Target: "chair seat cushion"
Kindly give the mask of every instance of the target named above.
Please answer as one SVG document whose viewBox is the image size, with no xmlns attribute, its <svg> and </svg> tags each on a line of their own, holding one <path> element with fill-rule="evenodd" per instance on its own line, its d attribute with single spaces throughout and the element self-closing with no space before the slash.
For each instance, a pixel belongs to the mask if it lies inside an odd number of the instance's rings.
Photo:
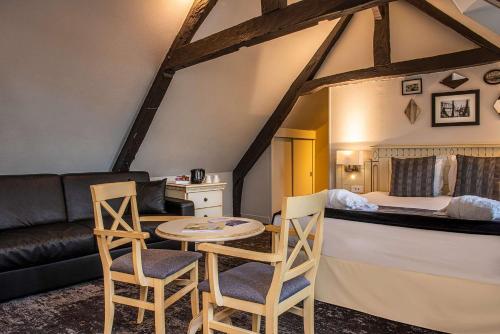
<svg viewBox="0 0 500 334">
<path fill-rule="evenodd" d="M 93 233 L 92 229 L 74 223 L 61 222 L 34 226 L 27 228 L 21 228 L 2 231 L 0 234 L 0 271 L 4 271 L 17 269 L 59 261 L 95 253 L 95 246 Z"/>
<path fill-rule="evenodd" d="M 274 267 L 270 265 L 256 262 L 250 262 L 219 274 L 219 284 L 222 295 L 228 297 L 261 304 L 265 304 L 266 298 L 271 285 L 274 272 Z M 311 284 L 304 276 L 299 276 L 284 283 L 281 292 L 279 301 L 281 302 L 299 292 Z M 209 282 L 206 280 L 199 284 L 199 290 L 203 292 L 210 292 Z"/>
<path fill-rule="evenodd" d="M 141 251 L 143 272 L 146 277 L 163 279 L 175 273 L 198 260 L 202 256 L 200 253 L 183 251 L 159 249 L 145 249 Z M 111 271 L 115 271 L 130 274 L 134 274 L 132 258 L 132 253 L 128 253 L 113 260 L 111 267 Z"/>
</svg>

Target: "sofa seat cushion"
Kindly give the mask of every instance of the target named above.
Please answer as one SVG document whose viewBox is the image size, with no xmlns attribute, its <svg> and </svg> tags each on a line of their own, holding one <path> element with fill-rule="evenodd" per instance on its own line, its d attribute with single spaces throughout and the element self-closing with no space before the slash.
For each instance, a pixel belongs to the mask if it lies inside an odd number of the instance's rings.
<svg viewBox="0 0 500 334">
<path fill-rule="evenodd" d="M 151 243 L 166 240 L 161 238 L 156 235 L 155 231 L 158 226 L 164 222 L 141 222 L 141 231 L 150 233 L 150 238 L 146 239 L 147 244 Z M 83 220 L 79 220 L 74 223 L 88 227 L 93 230 L 95 227 L 95 223 L 94 219 L 85 219 Z M 103 217 L 104 229 L 110 229 L 114 220 L 114 217 L 105 216 Z M 124 215 L 123 218 L 132 228 L 132 221 L 130 215 Z M 130 247 L 130 244 L 126 244 L 125 247 Z M 168 214 L 163 214 L 160 216 L 168 216 Z M 147 215 L 150 216 L 155 216 L 153 215 Z"/>
<path fill-rule="evenodd" d="M 50 263 L 95 253 L 95 244 L 92 230 L 85 226 L 65 222 L 61 222 L 30 227 L 7 230 L 0 233 L 0 271 L 6 271 Z"/>
<path fill-rule="evenodd" d="M 162 279 L 163 279 L 177 272 L 196 261 L 202 257 L 201 253 L 176 250 L 154 249 L 145 249 L 141 251 L 141 257 L 144 276 L 148 277 Z M 128 253 L 113 260 L 110 270 L 128 274 L 134 274 L 132 253 Z"/>
<path fill-rule="evenodd" d="M 251 262 L 228 270 L 219 274 L 219 283 L 221 294 L 224 296 L 265 305 L 266 298 L 272 282 L 274 271 L 274 267 L 270 265 L 256 262 Z M 299 276 L 283 283 L 279 301 L 281 302 L 299 292 L 311 284 L 304 276 Z M 203 292 L 210 292 L 210 288 L 208 279 L 199 284 L 199 290 Z"/>
</svg>

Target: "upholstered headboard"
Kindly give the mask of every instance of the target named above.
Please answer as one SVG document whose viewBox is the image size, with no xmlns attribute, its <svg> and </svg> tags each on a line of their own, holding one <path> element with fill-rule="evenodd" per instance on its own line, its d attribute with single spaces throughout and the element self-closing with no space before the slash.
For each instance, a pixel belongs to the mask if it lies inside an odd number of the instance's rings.
<svg viewBox="0 0 500 334">
<path fill-rule="evenodd" d="M 452 144 L 450 145 L 378 145 L 372 147 L 372 160 L 366 163 L 372 166 L 365 165 L 365 171 L 371 171 L 371 188 L 367 191 L 389 191 L 391 170 L 390 163 L 392 157 L 401 158 L 422 157 L 435 155 L 438 156 L 446 156 L 459 154 L 464 155 L 486 157 L 500 157 L 500 144 Z M 448 178 L 444 177 L 444 190 L 447 194 L 448 188 Z M 448 175 L 449 166 L 445 166 L 445 175 Z"/>
</svg>

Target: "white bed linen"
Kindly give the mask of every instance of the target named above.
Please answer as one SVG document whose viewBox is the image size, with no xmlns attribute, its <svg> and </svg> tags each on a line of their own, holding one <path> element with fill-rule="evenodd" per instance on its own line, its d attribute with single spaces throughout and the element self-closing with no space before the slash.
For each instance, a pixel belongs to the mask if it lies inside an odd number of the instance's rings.
<svg viewBox="0 0 500 334">
<path fill-rule="evenodd" d="M 423 197 L 405 197 L 389 196 L 389 193 L 385 192 L 373 192 L 362 195 L 362 196 L 368 199 L 370 203 L 376 204 L 380 206 L 384 206 L 403 207 L 420 209 L 435 210 L 440 210 L 444 208 L 450 203 L 451 197 L 449 196 Z"/>
<path fill-rule="evenodd" d="M 390 226 L 343 220 L 339 219 L 325 218 L 323 255 L 337 258 L 341 260 L 355 261 L 375 265 L 435 275 L 466 279 L 487 283 L 500 284 L 500 236 L 488 236 L 425 230 Z M 365 196 L 378 205 L 439 209 L 445 207 L 450 198 L 446 196 L 430 198 L 413 198 L 391 197 L 384 193 L 370 193 Z M 278 225 L 281 217 L 277 217 L 274 224 Z"/>
</svg>

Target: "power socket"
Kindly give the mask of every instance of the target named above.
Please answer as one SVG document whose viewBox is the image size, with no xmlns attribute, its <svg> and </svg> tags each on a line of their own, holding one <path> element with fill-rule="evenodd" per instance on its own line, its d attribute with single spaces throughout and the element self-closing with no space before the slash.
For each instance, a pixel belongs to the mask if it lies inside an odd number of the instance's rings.
<svg viewBox="0 0 500 334">
<path fill-rule="evenodd" d="M 364 186 L 362 185 L 352 185 L 351 188 L 351 192 L 356 193 L 363 193 L 364 191 Z"/>
</svg>

